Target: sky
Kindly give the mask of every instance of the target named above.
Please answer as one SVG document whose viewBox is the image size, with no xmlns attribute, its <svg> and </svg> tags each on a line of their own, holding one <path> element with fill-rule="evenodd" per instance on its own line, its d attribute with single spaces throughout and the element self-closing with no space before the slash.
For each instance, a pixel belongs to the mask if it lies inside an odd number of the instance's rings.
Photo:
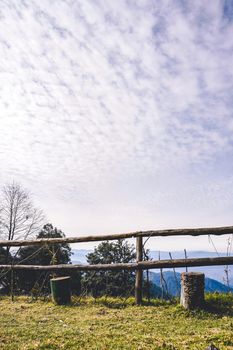
<svg viewBox="0 0 233 350">
<path fill-rule="evenodd" d="M 114 233 L 163 228 L 224 226 L 233 225 L 233 136 L 233 0 L 186 0 L 120 0 L 116 1 L 98 0 L 40 0 L 0 0 L 0 185 L 16 181 L 32 193 L 35 204 L 44 210 L 47 220 L 63 230 L 67 236 L 101 233 Z M 214 250 L 207 237 L 191 238 L 152 238 L 148 243 L 148 248 L 166 250 L 198 249 Z M 222 252 L 226 251 L 228 236 L 213 238 L 217 249 Z"/>
</svg>

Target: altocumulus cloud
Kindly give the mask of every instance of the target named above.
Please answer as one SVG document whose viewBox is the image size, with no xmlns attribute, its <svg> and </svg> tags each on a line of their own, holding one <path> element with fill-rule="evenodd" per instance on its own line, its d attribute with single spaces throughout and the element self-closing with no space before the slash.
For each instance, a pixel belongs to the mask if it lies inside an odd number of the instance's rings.
<svg viewBox="0 0 233 350">
<path fill-rule="evenodd" d="M 192 225 L 218 223 L 229 223 L 232 209 L 232 168 L 230 164 L 233 148 L 232 140 L 233 124 L 232 108 L 233 90 L 233 1 L 122 1 L 48 1 L 6 0 L 0 2 L 0 131 L 1 183 L 16 179 L 32 190 L 45 206 L 46 199 L 63 203 L 64 214 L 66 205 L 74 208 L 69 213 L 69 220 L 74 223 L 68 229 L 89 228 L 87 218 L 93 214 L 93 226 L 107 229 L 122 228 L 144 228 L 168 223 L 182 226 L 180 218 L 186 215 L 185 223 Z M 66 227 L 67 222 L 56 216 L 49 203 L 47 207 L 50 217 Z M 106 210 L 108 215 L 101 214 L 96 218 L 93 212 Z M 76 214 L 79 219 L 78 226 L 74 221 Z"/>
</svg>

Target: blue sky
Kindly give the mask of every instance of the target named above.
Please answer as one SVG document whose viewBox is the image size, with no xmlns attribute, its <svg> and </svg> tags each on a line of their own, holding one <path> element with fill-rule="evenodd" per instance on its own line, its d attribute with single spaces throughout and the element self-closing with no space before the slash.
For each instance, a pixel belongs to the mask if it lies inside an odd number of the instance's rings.
<svg viewBox="0 0 233 350">
<path fill-rule="evenodd" d="M 13 180 L 18 181 L 34 194 L 35 203 L 44 209 L 49 221 L 63 229 L 67 235 L 91 233 L 101 233 L 174 227 L 187 227 L 232 225 L 233 199 L 233 114 L 232 110 L 233 92 L 233 1 L 158 1 L 143 0 L 93 1 L 81 1 L 61 0 L 53 1 L 1 0 L 0 5 L 0 182 L 4 184 Z M 213 249 L 206 238 L 184 238 L 180 239 L 152 239 L 149 245 L 154 249 Z M 214 240 L 219 250 L 225 251 L 227 237 Z"/>
</svg>

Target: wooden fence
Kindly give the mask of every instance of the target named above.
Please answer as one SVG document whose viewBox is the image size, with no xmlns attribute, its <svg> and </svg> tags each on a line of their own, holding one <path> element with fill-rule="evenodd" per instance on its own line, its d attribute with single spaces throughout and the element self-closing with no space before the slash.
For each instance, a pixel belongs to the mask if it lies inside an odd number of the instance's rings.
<svg viewBox="0 0 233 350">
<path fill-rule="evenodd" d="M 200 228 L 184 229 L 175 229 L 148 231 L 142 231 L 126 233 L 102 235 L 84 236 L 59 238 L 28 240 L 0 241 L 0 247 L 17 247 L 35 245 L 41 246 L 45 245 L 50 245 L 62 243 L 75 243 L 123 239 L 136 238 L 136 263 L 105 264 L 91 265 L 82 265 L 78 264 L 70 265 L 50 265 L 46 266 L 28 265 L 22 265 L 18 264 L 14 265 L 0 265 L 0 269 L 6 269 L 19 270 L 26 269 L 35 270 L 66 271 L 77 270 L 81 271 L 94 270 L 136 270 L 135 293 L 135 299 L 137 304 L 141 304 L 142 300 L 142 292 L 143 270 L 169 268 L 203 266 L 226 265 L 233 265 L 233 256 L 229 256 L 212 258 L 175 259 L 165 260 L 159 260 L 143 261 L 143 237 L 165 237 L 172 236 L 170 237 L 189 235 L 189 236 L 218 235 L 233 234 L 233 226 L 228 226 L 226 227 Z"/>
</svg>

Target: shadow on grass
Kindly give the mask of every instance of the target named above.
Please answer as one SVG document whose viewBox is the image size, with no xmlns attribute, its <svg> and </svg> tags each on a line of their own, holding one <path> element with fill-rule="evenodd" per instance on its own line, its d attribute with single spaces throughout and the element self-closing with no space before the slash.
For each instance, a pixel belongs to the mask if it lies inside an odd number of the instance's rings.
<svg viewBox="0 0 233 350">
<path fill-rule="evenodd" d="M 197 319 L 205 319 L 212 318 L 214 314 L 215 319 L 216 318 L 220 318 L 224 316 L 227 316 L 232 317 L 233 315 L 233 294 L 231 293 L 222 294 L 216 293 L 212 293 L 214 294 L 206 294 L 205 298 L 205 302 L 202 308 L 200 308 L 189 310 L 184 309 L 181 305 L 177 304 L 173 311 L 177 314 L 179 315 L 183 315 L 185 317 L 193 317 Z"/>
<path fill-rule="evenodd" d="M 214 293 L 210 294 L 206 294 L 205 299 L 205 304 L 202 309 L 189 311 L 185 310 L 181 305 L 180 307 L 178 298 L 171 299 L 171 300 L 153 299 L 149 302 L 144 299 L 141 307 L 161 307 L 168 308 L 174 305 L 173 312 L 178 313 L 184 313 L 190 316 L 201 317 L 208 317 L 208 314 L 214 314 L 218 317 L 227 316 L 233 317 L 233 293 L 220 294 L 218 293 Z M 111 297 L 105 296 L 97 298 L 89 297 L 85 297 L 81 298 L 77 296 L 72 296 L 72 304 L 61 307 L 75 307 L 97 305 L 104 306 L 108 308 L 115 309 L 121 309 L 132 306 L 137 307 L 135 304 L 135 300 L 132 296 L 127 298 Z M 15 302 L 20 301 L 26 301 L 29 303 L 40 302 L 51 303 L 51 297 L 49 296 L 37 298 L 25 297 L 19 296 L 15 298 Z M 8 298 L 6 296 L 3 300 Z"/>
<path fill-rule="evenodd" d="M 221 316 L 229 316 L 233 317 L 233 293 L 229 292 L 231 293 L 219 294 L 220 293 L 207 294 L 205 304 L 203 309 L 208 312 L 214 314 Z"/>
<path fill-rule="evenodd" d="M 87 297 L 79 299 L 77 298 L 73 298 L 73 302 L 72 304 L 73 306 L 88 305 L 99 305 L 114 309 L 121 309 L 132 306 L 136 306 L 134 297 L 123 298 L 103 296 L 98 298 Z M 156 307 L 161 306 L 165 307 L 168 306 L 176 304 L 178 302 L 174 299 L 170 300 L 155 299 L 151 299 L 149 303 L 145 298 L 140 306 Z"/>
</svg>

